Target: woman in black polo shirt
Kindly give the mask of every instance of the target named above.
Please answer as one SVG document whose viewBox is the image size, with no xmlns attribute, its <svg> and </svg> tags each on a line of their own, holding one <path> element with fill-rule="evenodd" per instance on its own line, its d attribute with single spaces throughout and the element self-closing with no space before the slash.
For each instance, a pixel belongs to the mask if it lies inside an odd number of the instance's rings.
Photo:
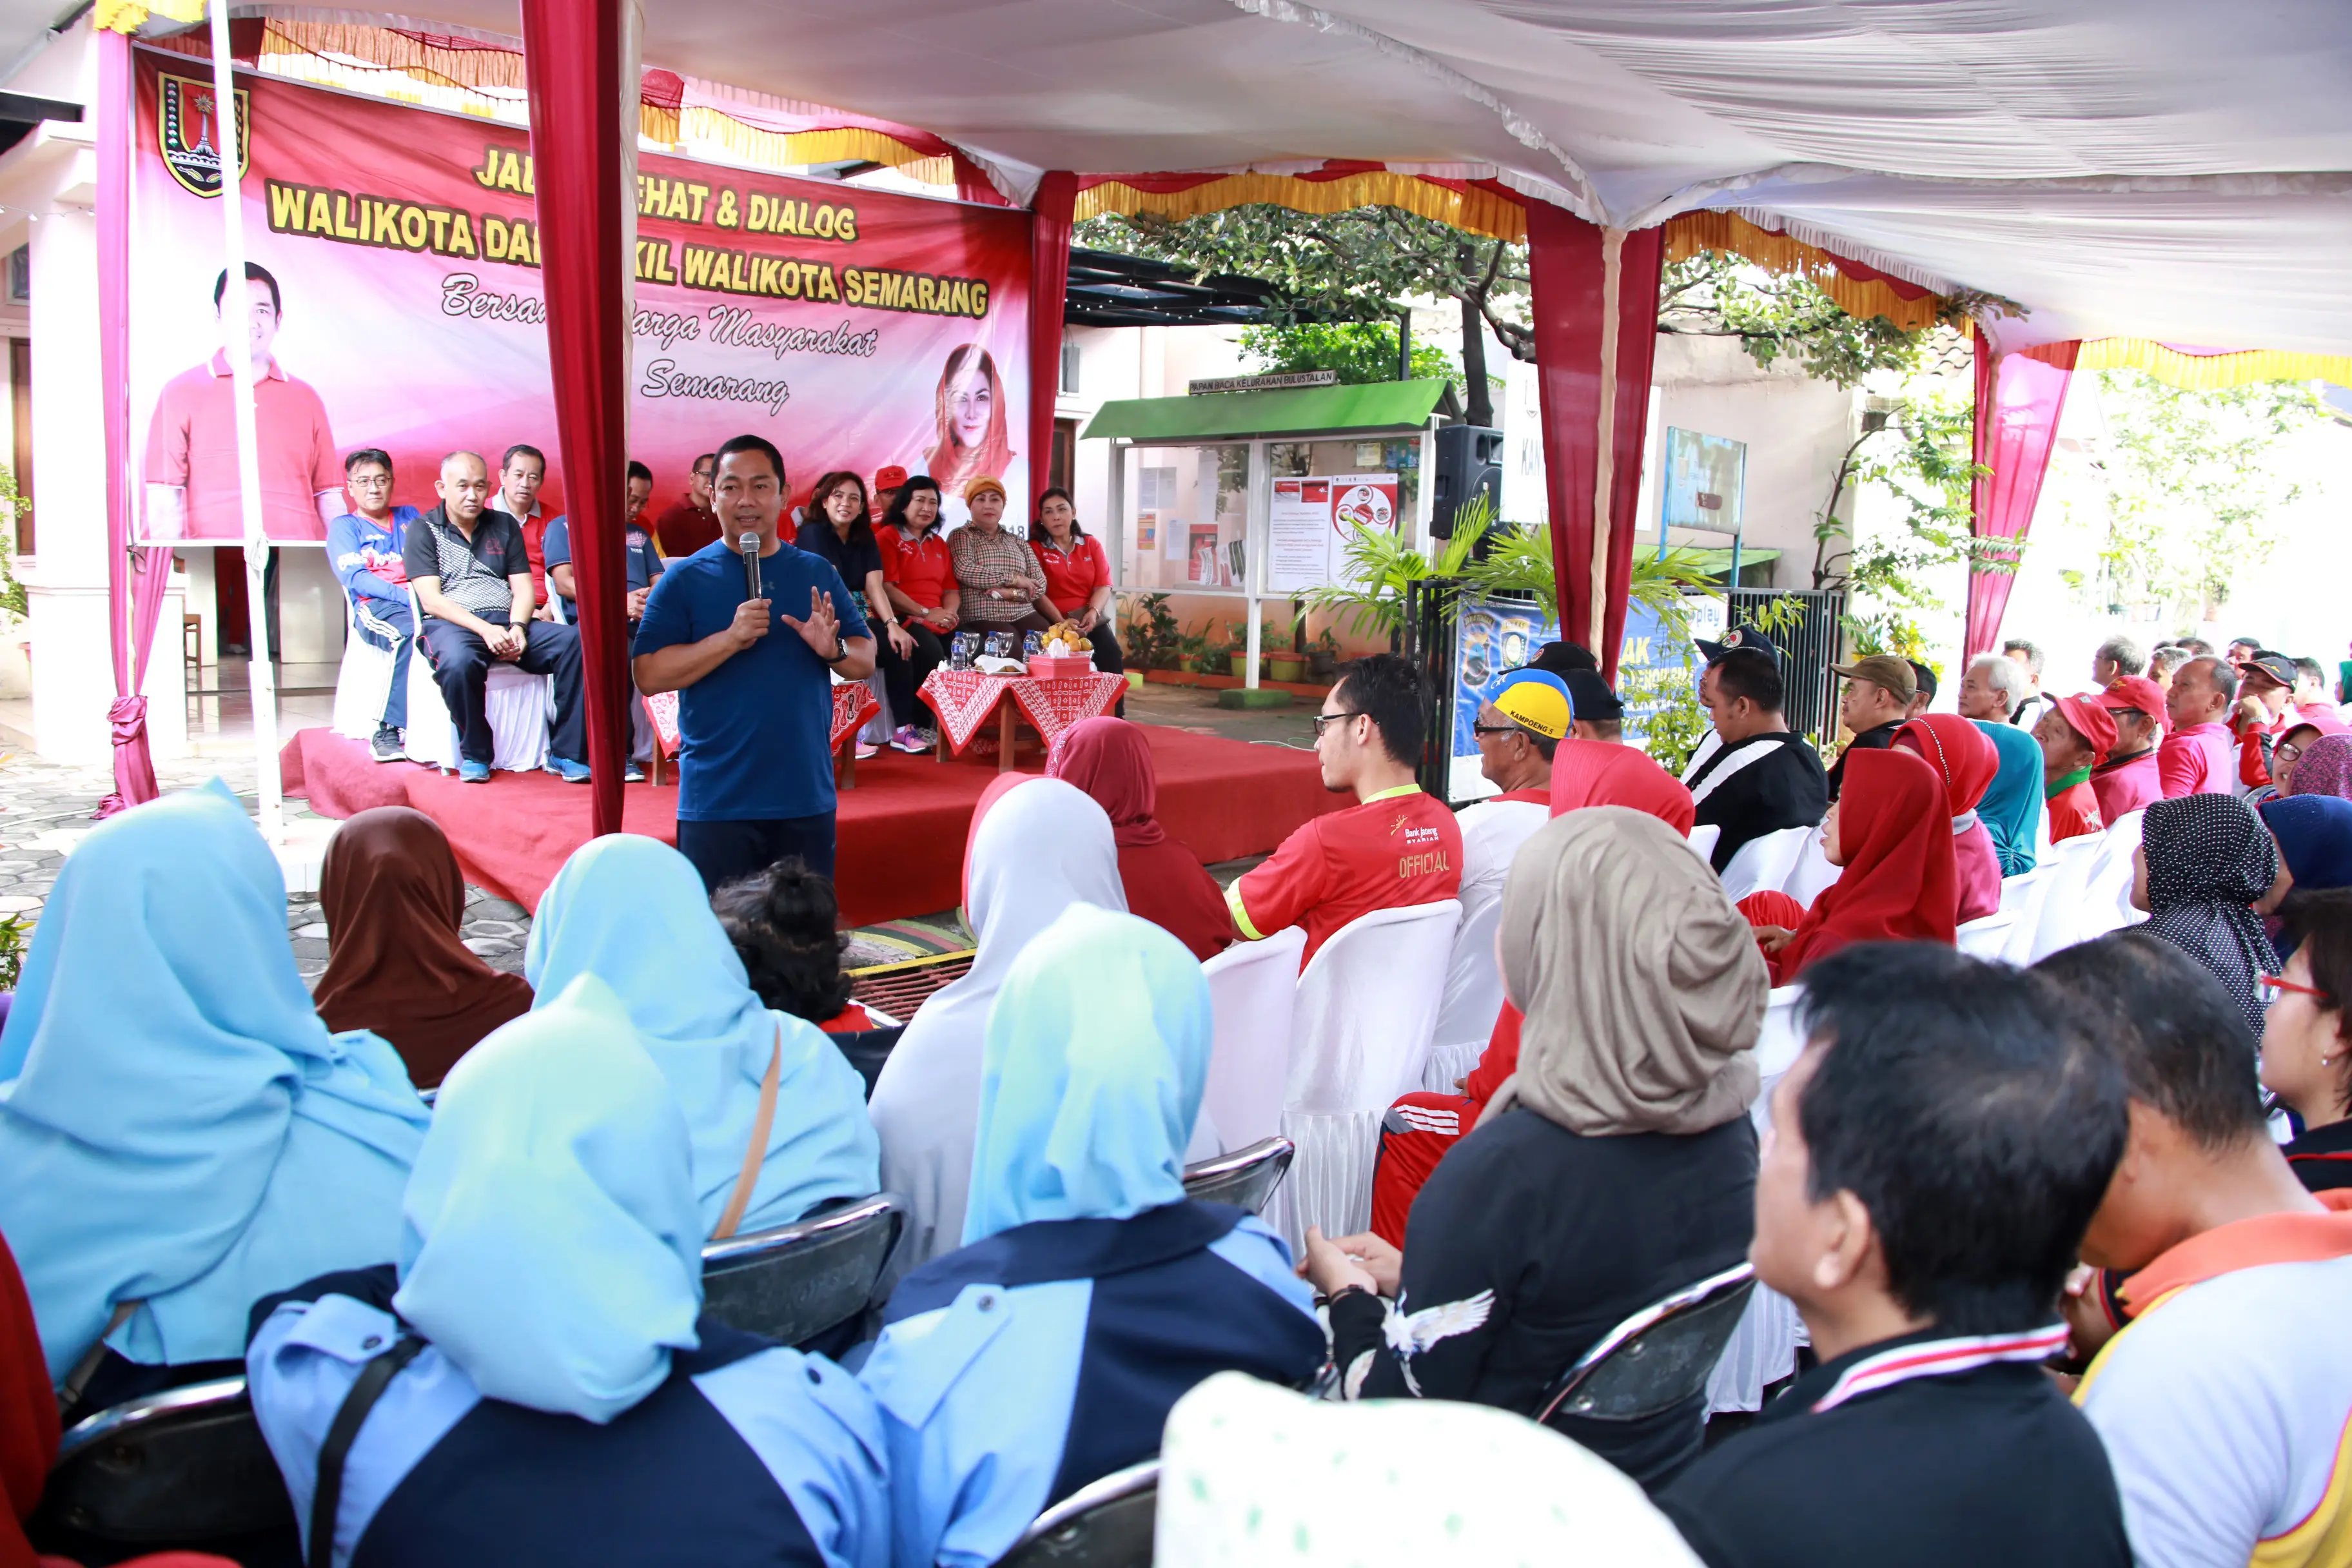
<svg viewBox="0 0 2352 1568">
<path fill-rule="evenodd" d="M 865 597 L 877 629 L 877 664 L 887 682 L 914 650 L 914 640 L 898 620 L 887 595 L 879 544 L 871 523 L 868 494 L 864 480 L 855 472 L 844 470 L 824 474 L 814 488 L 794 541 L 796 548 L 823 557 L 836 568 L 846 585 Z M 893 713 L 891 721 L 901 726 L 912 721 L 909 714 Z M 860 756 L 871 754 L 871 748 L 860 746 Z"/>
</svg>

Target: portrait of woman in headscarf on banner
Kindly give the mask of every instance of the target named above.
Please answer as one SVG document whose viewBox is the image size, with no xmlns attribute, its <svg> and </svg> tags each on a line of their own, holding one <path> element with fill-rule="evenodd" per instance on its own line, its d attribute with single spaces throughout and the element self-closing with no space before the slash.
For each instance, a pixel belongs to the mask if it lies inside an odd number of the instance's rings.
<svg viewBox="0 0 2352 1568">
<path fill-rule="evenodd" d="M 952 351 L 945 363 L 937 389 L 937 442 L 926 454 L 926 468 L 947 494 L 957 494 L 967 479 L 982 476 L 1002 479 L 1013 454 L 1009 443 L 1004 391 L 992 356 L 978 343 L 965 343 Z"/>
</svg>

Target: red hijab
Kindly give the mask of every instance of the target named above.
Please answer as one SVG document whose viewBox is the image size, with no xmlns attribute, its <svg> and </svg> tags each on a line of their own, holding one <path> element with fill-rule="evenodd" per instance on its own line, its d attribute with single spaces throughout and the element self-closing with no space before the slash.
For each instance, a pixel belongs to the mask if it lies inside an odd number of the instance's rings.
<svg viewBox="0 0 2352 1568">
<path fill-rule="evenodd" d="M 331 1030 L 371 1029 L 395 1047 L 418 1088 L 435 1087 L 461 1056 L 492 1030 L 530 1010 L 533 992 L 520 976 L 495 971 L 459 941 L 466 889 L 447 837 L 432 819 L 406 806 L 367 809 L 348 819 L 329 843 L 321 869 L 320 903 L 330 931 L 330 961 L 314 991 L 314 1007 Z"/>
<path fill-rule="evenodd" d="M 1578 807 L 1610 805 L 1624 806 L 1653 815 L 1686 837 L 1695 824 L 1695 805 L 1688 789 L 1642 751 L 1630 745 L 1570 737 L 1559 742 L 1553 760 L 1550 810 L 1553 817 Z"/>
<path fill-rule="evenodd" d="M 1839 880 L 1819 896 L 1773 963 L 1774 984 L 1788 984 L 1809 963 L 1853 943 L 1885 940 L 1955 942 L 1958 894 L 1947 792 L 1934 767 L 1905 749 L 1850 751 L 1843 791 L 1837 803 L 1839 844 L 1845 860 Z"/>
<path fill-rule="evenodd" d="M 1077 787 L 1102 806 L 1113 827 L 1123 888 L 1130 912 L 1161 926 L 1203 961 L 1222 952 L 1236 935 L 1222 890 L 1189 847 L 1169 837 L 1156 819 L 1156 770 L 1150 742 L 1139 727 L 1120 719 L 1100 717 L 1079 721 L 1055 740 L 1045 773 Z"/>
<path fill-rule="evenodd" d="M 1937 770 L 1945 784 L 1948 808 L 1952 818 L 1957 882 L 1957 919 L 1963 923 L 1992 914 L 2000 910 L 2002 875 L 1997 851 L 1988 828 L 1974 815 L 1999 770 L 1999 749 L 1975 724 L 1955 714 L 1931 714 L 1906 721 L 1894 738 L 1894 747 L 1915 752 Z"/>
<path fill-rule="evenodd" d="M 31 1568 L 37 1558 L 20 1526 L 37 1503 L 60 1440 L 58 1409 L 29 1299 L 5 1238 L 0 1238 L 0 1568 Z"/>
</svg>

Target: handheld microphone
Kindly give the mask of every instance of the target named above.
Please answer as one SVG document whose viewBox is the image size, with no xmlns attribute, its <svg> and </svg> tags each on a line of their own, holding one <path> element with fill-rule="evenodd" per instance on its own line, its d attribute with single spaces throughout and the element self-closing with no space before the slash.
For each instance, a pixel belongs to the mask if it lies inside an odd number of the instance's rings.
<svg viewBox="0 0 2352 1568">
<path fill-rule="evenodd" d="M 757 600 L 763 597 L 760 560 L 761 537 L 757 532 L 747 531 L 739 536 L 738 546 L 743 561 L 748 600 Z"/>
</svg>

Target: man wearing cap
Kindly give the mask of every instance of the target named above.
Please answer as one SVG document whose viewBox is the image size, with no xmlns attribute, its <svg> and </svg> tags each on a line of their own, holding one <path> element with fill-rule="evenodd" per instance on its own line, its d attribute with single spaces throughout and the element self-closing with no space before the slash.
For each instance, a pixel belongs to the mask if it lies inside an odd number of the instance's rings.
<svg viewBox="0 0 2352 1568">
<path fill-rule="evenodd" d="M 1819 825 L 1827 811 L 1827 784 L 1822 765 L 1811 742 L 1790 731 L 1782 712 L 1786 691 L 1779 662 L 1769 644 L 1757 640 L 1744 645 L 1697 644 L 1710 659 L 1700 681 L 1700 702 L 1707 710 L 1718 745 L 1683 776 L 1695 803 L 1696 824 L 1716 826 L 1721 830 L 1710 858 L 1716 871 L 1722 872 L 1741 847 L 1764 835 L 1787 828 Z"/>
<path fill-rule="evenodd" d="M 2229 722 L 2238 742 L 2238 779 L 2249 791 L 2259 789 L 2272 783 L 2269 766 L 2271 746 L 2294 721 L 2293 700 L 2298 673 L 2291 658 L 2273 650 L 2260 649 L 2239 664 L 2238 698 Z"/>
<path fill-rule="evenodd" d="M 2224 661 L 2209 655 L 2191 659 L 2178 669 L 2167 696 L 2168 733 L 2158 749 L 2158 764 L 2164 797 L 2177 798 L 2198 793 L 2233 794 L 2236 761 L 2234 739 L 2227 723 L 2236 683 Z"/>
<path fill-rule="evenodd" d="M 1529 668 L 1509 672 L 1491 700 L 1481 706 L 1474 724 L 1482 776 L 1501 792 L 1459 811 L 1454 819 L 1464 839 L 1460 899 L 1465 926 L 1501 896 L 1510 863 L 1521 845 L 1549 819 L 1553 757 L 1560 741 L 1569 734 L 1573 711 L 1569 688 L 1556 674 Z M 1471 955 L 1479 963 L 1492 963 L 1491 953 Z"/>
<path fill-rule="evenodd" d="M 1910 661 L 1894 655 L 1872 655 L 1847 666 L 1831 666 L 1832 672 L 1846 680 L 1840 705 L 1840 721 L 1853 736 L 1845 750 L 1890 749 L 1902 724 L 1908 721 L 1917 688 Z M 1829 770 L 1827 780 L 1829 798 L 1836 801 L 1841 790 L 1845 752 L 1842 752 L 1837 763 Z"/>
<path fill-rule="evenodd" d="M 1712 663 L 1732 648 L 1748 648 L 1760 651 L 1772 659 L 1777 669 L 1780 656 L 1778 648 L 1760 634 L 1741 626 L 1732 626 L 1726 631 L 1718 642 L 1695 637 L 1694 642 L 1703 660 Z M 1723 744 L 1722 737 L 1712 727 L 1701 738 L 1685 765 L 1681 779 L 1687 786 L 1696 773 L 1707 763 Z"/>
<path fill-rule="evenodd" d="M 2112 714 L 2118 735 L 2107 760 L 2095 766 L 2089 781 L 2103 821 L 2110 824 L 2163 796 L 2158 750 L 2164 732 L 2165 693 L 2146 675 L 2128 675 L 2112 680 L 2097 700 Z"/>
<path fill-rule="evenodd" d="M 2107 756 L 2116 741 L 2116 725 L 2107 708 L 2090 697 L 2072 696 L 2053 699 L 2032 731 L 2044 751 L 2044 785 L 2053 842 L 2103 830 L 2097 798 L 2089 783 L 2093 769 Z"/>
<path fill-rule="evenodd" d="M 1593 655 L 1580 645 L 1566 640 L 1545 643 L 1526 667 L 1564 678 L 1575 670 L 1597 672 L 1599 666 Z"/>
<path fill-rule="evenodd" d="M 1623 707 L 1619 697 L 1596 670 L 1578 669 L 1562 676 L 1573 709 L 1572 736 L 1577 739 L 1622 744 Z"/>
</svg>

